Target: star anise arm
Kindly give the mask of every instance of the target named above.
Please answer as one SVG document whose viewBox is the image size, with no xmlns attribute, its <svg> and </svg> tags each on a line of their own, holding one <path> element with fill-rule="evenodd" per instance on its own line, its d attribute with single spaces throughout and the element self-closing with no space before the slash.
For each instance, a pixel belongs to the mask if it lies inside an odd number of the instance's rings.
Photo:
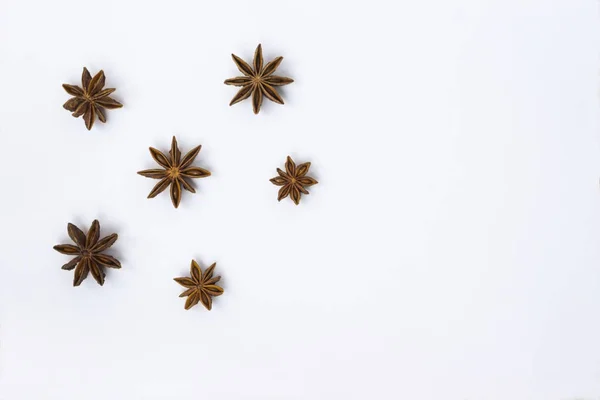
<svg viewBox="0 0 600 400">
<path fill-rule="evenodd" d="M 179 297 L 183 297 L 190 296 L 193 292 L 197 290 L 195 287 L 194 288 L 190 288 L 186 290 L 179 295 Z"/>
<path fill-rule="evenodd" d="M 72 259 L 61 267 L 61 269 L 70 271 L 70 270 L 74 269 L 76 265 L 80 262 L 81 258 L 80 256 L 79 256 Z"/>
<path fill-rule="evenodd" d="M 105 274 L 100 265 L 97 263 L 92 259 L 89 260 L 89 265 L 90 271 L 93 277 L 97 282 L 102 287 L 105 281 Z"/>
<path fill-rule="evenodd" d="M 282 186 L 288 183 L 289 182 L 287 179 L 280 176 L 279 176 L 271 179 L 270 178 L 270 182 L 278 186 Z"/>
<path fill-rule="evenodd" d="M 263 62 L 262 47 L 259 43 L 255 51 L 253 62 L 254 66 L 254 70 L 257 75 L 261 73 L 263 65 Z"/>
<path fill-rule="evenodd" d="M 208 295 L 216 297 L 221 295 L 225 292 L 224 291 L 220 286 L 214 285 L 204 285 L 202 288 Z"/>
<path fill-rule="evenodd" d="M 287 184 L 280 189 L 278 193 L 278 201 L 280 201 L 285 198 L 290 194 L 291 186 L 293 185 Z"/>
<path fill-rule="evenodd" d="M 281 63 L 283 59 L 283 57 L 278 57 L 266 64 L 261 74 L 263 78 L 263 79 L 272 75 L 279 66 Z"/>
<path fill-rule="evenodd" d="M 297 178 L 297 182 L 298 182 L 303 186 L 311 186 L 318 183 L 319 182 L 315 179 L 311 177 L 308 177 L 304 176 L 306 177 L 301 177 Z"/>
<path fill-rule="evenodd" d="M 107 109 L 114 109 L 123 107 L 123 105 L 119 102 L 115 100 L 110 97 L 106 96 L 107 97 L 103 97 L 96 100 L 95 101 L 97 104 Z"/>
<path fill-rule="evenodd" d="M 251 67 L 247 63 L 237 56 L 233 54 L 232 53 L 232 57 L 234 62 L 238 68 L 244 75 L 249 76 L 251 77 L 255 75 L 255 74 Z"/>
<path fill-rule="evenodd" d="M 175 136 L 173 136 L 172 141 L 170 152 L 169 151 L 170 156 L 171 166 L 176 166 L 180 164 L 181 157 L 181 153 L 178 147 L 177 141 Z"/>
<path fill-rule="evenodd" d="M 229 105 L 231 106 L 248 98 L 253 92 L 255 85 L 253 84 L 248 84 L 240 89 L 235 96 L 234 96 Z"/>
<path fill-rule="evenodd" d="M 175 179 L 171 181 L 170 194 L 171 199 L 174 206 L 176 209 L 180 205 L 181 199 L 181 186 L 178 180 L 176 179 Z"/>
<path fill-rule="evenodd" d="M 202 168 L 198 167 L 189 167 L 180 171 L 180 172 L 183 177 L 192 178 L 202 178 L 207 177 L 211 175 L 211 172 Z"/>
<path fill-rule="evenodd" d="M 67 93 L 73 96 L 80 97 L 82 97 L 84 95 L 84 91 L 80 88 L 78 86 L 66 84 L 62 84 L 63 87 Z"/>
<path fill-rule="evenodd" d="M 200 289 L 199 294 L 200 300 L 205 307 L 206 309 L 210 311 L 212 308 L 212 299 L 205 291 L 201 290 Z"/>
<path fill-rule="evenodd" d="M 97 104 L 93 104 L 93 105 L 95 112 L 96 115 L 101 122 L 104 123 L 106 122 L 106 117 L 104 112 L 104 108 L 100 106 Z"/>
<path fill-rule="evenodd" d="M 261 86 L 262 91 L 267 98 L 272 101 L 279 104 L 284 104 L 283 100 L 277 91 L 271 86 L 267 84 L 263 83 Z"/>
<path fill-rule="evenodd" d="M 260 110 L 262 104 L 263 94 L 261 87 L 261 85 L 255 85 L 252 95 L 253 113 L 258 114 Z"/>
<path fill-rule="evenodd" d="M 85 66 L 84 68 L 83 66 L 82 79 L 82 87 L 85 91 L 89 86 L 89 84 L 92 79 L 91 75 Z"/>
<path fill-rule="evenodd" d="M 149 148 L 152 157 L 156 162 L 164 168 L 167 169 L 171 168 L 170 160 L 163 153 L 156 149 L 152 147 Z"/>
<path fill-rule="evenodd" d="M 83 258 L 80 263 L 76 267 L 74 275 L 73 286 L 79 286 L 88 275 L 89 271 L 89 261 L 87 258 Z"/>
<path fill-rule="evenodd" d="M 87 248 L 91 248 L 98 242 L 100 235 L 100 225 L 98 220 L 94 220 L 91 225 L 88 231 L 86 239 L 86 246 Z"/>
<path fill-rule="evenodd" d="M 59 244 L 61 245 L 56 245 L 52 248 L 62 254 L 71 255 L 79 255 L 81 251 L 78 247 L 73 245 L 67 244 Z"/>
<path fill-rule="evenodd" d="M 116 241 L 118 238 L 118 234 L 114 233 L 110 235 L 105 237 L 97 242 L 90 250 L 94 253 L 99 253 L 104 251 L 111 247 Z"/>
<path fill-rule="evenodd" d="M 108 89 L 104 89 L 99 92 L 92 97 L 93 100 L 97 100 L 108 96 L 116 90 L 115 88 L 106 88 Z"/>
<path fill-rule="evenodd" d="M 305 163 L 299 164 L 296 168 L 296 177 L 301 177 L 305 175 L 308 171 L 311 165 L 310 161 Z"/>
<path fill-rule="evenodd" d="M 170 185 L 171 181 L 170 177 L 165 177 L 156 184 L 149 194 L 147 198 L 153 198 L 164 191 Z"/>
<path fill-rule="evenodd" d="M 213 276 L 214 270 L 216 266 L 216 263 L 214 263 L 206 269 L 203 273 L 201 282 L 204 283 L 206 283 L 206 281 L 211 279 Z"/>
<path fill-rule="evenodd" d="M 194 281 L 199 283 L 202 282 L 202 272 L 200 267 L 198 263 L 194 260 L 191 261 L 190 270 L 190 275 Z"/>
<path fill-rule="evenodd" d="M 244 76 L 242 77 L 237 77 L 225 80 L 224 83 L 228 85 L 237 86 L 245 86 L 251 84 L 252 80 L 250 77 Z"/>
<path fill-rule="evenodd" d="M 104 70 L 100 70 L 92 79 L 87 87 L 87 93 L 92 97 L 99 93 L 101 91 L 105 84 L 105 75 L 103 71 Z"/>
<path fill-rule="evenodd" d="M 167 171 L 164 169 L 150 169 L 146 170 L 138 171 L 137 173 L 145 177 L 156 179 L 161 179 L 167 176 Z"/>
<path fill-rule="evenodd" d="M 181 285 L 187 288 L 195 288 L 197 284 L 191 278 L 187 277 L 177 277 L 179 278 L 174 278 L 175 281 Z"/>
<path fill-rule="evenodd" d="M 303 194 L 307 194 L 305 195 L 309 194 L 308 190 L 307 190 L 301 185 L 297 183 L 295 185 L 296 189 L 300 191 Z"/>
<path fill-rule="evenodd" d="M 96 114 L 96 113 L 95 109 L 92 104 L 89 105 L 87 109 L 83 116 L 85 123 L 86 128 L 90 131 L 93 126 L 95 120 Z"/>
<path fill-rule="evenodd" d="M 90 107 L 90 103 L 89 102 L 84 100 L 75 110 L 72 115 L 74 117 L 80 117 L 80 116 L 85 114 L 89 108 Z"/>
<path fill-rule="evenodd" d="M 184 169 L 188 167 L 194 160 L 199 153 L 201 149 L 201 145 L 195 147 L 186 153 L 181 162 L 179 166 L 180 169 Z"/>
<path fill-rule="evenodd" d="M 296 176 L 296 165 L 294 161 L 292 160 L 290 156 L 287 156 L 287 159 L 285 165 L 286 171 L 288 175 L 292 177 Z"/>
<path fill-rule="evenodd" d="M 197 290 L 196 290 L 190 295 L 189 295 L 184 306 L 186 310 L 187 310 L 199 303 L 200 298 L 199 294 Z"/>
<path fill-rule="evenodd" d="M 73 112 L 85 101 L 83 98 L 77 97 L 73 97 L 63 104 L 63 108 L 67 109 L 69 111 Z"/>
<path fill-rule="evenodd" d="M 86 236 L 78 227 L 71 223 L 68 223 L 68 225 L 67 229 L 69 237 L 73 240 L 80 249 L 84 249 L 86 246 Z"/>
<path fill-rule="evenodd" d="M 280 86 L 287 85 L 294 82 L 294 80 L 290 78 L 272 75 L 264 78 L 263 79 L 264 82 L 272 86 Z"/>
<path fill-rule="evenodd" d="M 115 258 L 109 255 L 103 254 L 95 254 L 93 258 L 97 263 L 101 265 L 109 268 L 120 269 L 121 267 L 121 263 Z"/>
<path fill-rule="evenodd" d="M 196 191 L 193 187 L 185 178 L 186 177 L 180 177 L 179 180 L 183 188 L 188 191 L 192 193 L 196 193 Z"/>
<path fill-rule="evenodd" d="M 301 195 L 296 185 L 291 185 L 290 190 L 290 197 L 296 205 L 299 205 L 299 200 L 300 202 Z"/>
</svg>

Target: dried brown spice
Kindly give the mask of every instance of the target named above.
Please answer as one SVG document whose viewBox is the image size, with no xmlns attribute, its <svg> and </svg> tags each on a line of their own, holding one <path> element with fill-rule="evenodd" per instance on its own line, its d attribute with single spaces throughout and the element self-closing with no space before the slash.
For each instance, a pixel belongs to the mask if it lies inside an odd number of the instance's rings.
<svg viewBox="0 0 600 400">
<path fill-rule="evenodd" d="M 177 209 L 181 200 L 181 187 L 192 193 L 196 192 L 190 183 L 185 178 L 203 178 L 212 175 L 208 170 L 191 165 L 201 149 L 201 144 L 191 150 L 182 158 L 175 135 L 173 136 L 169 157 L 153 147 L 149 148 L 152 158 L 164 169 L 151 169 L 140 171 L 137 173 L 148 178 L 160 179 L 147 197 L 152 198 L 165 190 L 170 184 L 170 194 L 172 203 Z"/>
<path fill-rule="evenodd" d="M 259 44 L 255 51 L 252 67 L 236 55 L 232 54 L 233 61 L 244 76 L 237 77 L 225 80 L 224 84 L 236 86 L 241 86 L 241 88 L 231 101 L 230 106 L 248 98 L 252 95 L 252 102 L 254 113 L 258 114 L 262 105 L 263 96 L 276 103 L 280 104 L 284 104 L 283 100 L 275 88 L 275 87 L 289 84 L 293 82 L 291 78 L 273 75 L 276 70 L 282 61 L 284 57 L 278 57 L 265 65 L 263 60 L 261 43 Z"/>
<path fill-rule="evenodd" d="M 94 220 L 86 236 L 77 226 L 68 222 L 68 234 L 76 245 L 62 244 L 54 246 L 55 250 L 63 254 L 75 256 L 72 260 L 62 266 L 62 269 L 69 271 L 75 269 L 73 286 L 79 286 L 88 275 L 90 271 L 95 280 L 102 286 L 105 280 L 105 275 L 103 267 L 116 268 L 121 268 L 120 262 L 115 258 L 109 255 L 101 254 L 113 245 L 119 236 L 115 233 L 100 239 L 100 225 L 98 220 Z"/>
<path fill-rule="evenodd" d="M 309 162 L 301 164 L 297 166 L 289 155 L 285 164 L 285 172 L 278 168 L 277 169 L 279 176 L 269 179 L 273 184 L 278 186 L 282 186 L 278 193 L 278 201 L 280 201 L 289 195 L 295 204 L 298 205 L 301 198 L 301 194 L 310 194 L 305 188 L 318 183 L 314 178 L 306 176 L 309 170 L 311 163 Z"/>
<path fill-rule="evenodd" d="M 97 117 L 101 122 L 106 123 L 105 109 L 113 109 L 120 108 L 124 105 L 108 96 L 117 89 L 111 88 L 103 89 L 105 84 L 105 76 L 103 70 L 100 71 L 92 78 L 88 70 L 84 66 L 82 76 L 82 87 L 66 84 L 62 84 L 65 91 L 73 97 L 66 102 L 63 107 L 72 112 L 72 116 L 77 118 L 83 115 L 86 128 L 90 131 Z"/>
<path fill-rule="evenodd" d="M 188 297 L 185 304 L 185 309 L 187 310 L 194 306 L 199 302 L 203 304 L 207 310 L 211 310 L 212 306 L 212 297 L 220 296 L 224 292 L 223 288 L 215 284 L 222 278 L 219 276 L 213 277 L 213 273 L 216 263 L 214 263 L 207 269 L 203 272 L 196 261 L 192 259 L 190 270 L 190 277 L 182 277 L 174 278 L 175 281 L 188 289 L 179 295 L 179 297 Z"/>
</svg>

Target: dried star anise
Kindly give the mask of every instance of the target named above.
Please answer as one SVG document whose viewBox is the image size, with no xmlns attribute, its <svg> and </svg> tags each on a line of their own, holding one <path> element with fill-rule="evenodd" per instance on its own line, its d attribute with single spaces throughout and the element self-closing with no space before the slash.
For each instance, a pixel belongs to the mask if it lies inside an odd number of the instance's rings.
<svg viewBox="0 0 600 400">
<path fill-rule="evenodd" d="M 62 84 L 65 91 L 74 97 L 68 100 L 62 107 L 72 112 L 72 116 L 77 118 L 83 115 L 87 130 L 91 130 L 97 116 L 102 123 L 106 122 L 105 109 L 111 109 L 120 108 L 124 105 L 108 96 L 117 89 L 111 88 L 103 89 L 105 82 L 105 76 L 102 70 L 92 78 L 88 70 L 84 66 L 82 76 L 82 87 L 66 84 Z"/>
<path fill-rule="evenodd" d="M 252 67 L 236 55 L 232 54 L 233 61 L 244 76 L 237 77 L 225 80 L 224 84 L 242 87 L 230 102 L 230 106 L 248 98 L 252 95 L 252 100 L 253 110 L 255 114 L 259 113 L 261 107 L 263 96 L 265 96 L 270 100 L 279 104 L 284 104 L 283 100 L 275 88 L 275 86 L 280 86 L 289 84 L 294 81 L 290 78 L 272 75 L 276 70 L 282 61 L 284 57 L 278 57 L 270 62 L 263 66 L 263 60 L 261 43 L 259 44 L 255 51 Z"/>
<path fill-rule="evenodd" d="M 278 186 L 282 186 L 278 193 L 278 201 L 280 201 L 289 195 L 295 204 L 298 205 L 302 194 L 310 194 L 305 188 L 318 183 L 314 178 L 306 176 L 311 164 L 310 162 L 304 163 L 297 166 L 289 155 L 285 164 L 286 171 L 285 172 L 278 168 L 277 169 L 279 176 L 270 179 L 270 182 Z"/>
<path fill-rule="evenodd" d="M 72 260 L 62 266 L 62 269 L 69 270 L 75 269 L 73 285 L 78 287 L 91 271 L 93 277 L 101 286 L 104 284 L 105 276 L 103 267 L 116 268 L 121 268 L 121 264 L 116 258 L 101 253 L 111 247 L 117 239 L 118 235 L 114 233 L 99 240 L 100 236 L 100 225 L 98 220 L 94 220 L 86 236 L 75 224 L 68 223 L 68 234 L 76 245 L 64 244 L 54 246 L 55 250 L 63 254 L 75 256 Z"/>
<path fill-rule="evenodd" d="M 169 157 L 153 147 L 149 147 L 152 158 L 164 169 L 152 169 L 140 171 L 137 173 L 143 176 L 155 179 L 160 179 L 147 197 L 152 198 L 165 190 L 170 184 L 170 194 L 172 203 L 176 209 L 179 205 L 181 200 L 181 187 L 190 192 L 195 194 L 195 190 L 186 178 L 203 178 L 212 175 L 208 170 L 198 167 L 190 166 L 200 151 L 202 146 L 200 145 L 191 150 L 182 158 L 175 136 L 173 136 L 171 148 L 169 152 Z"/>
<path fill-rule="evenodd" d="M 216 263 L 214 263 L 207 269 L 203 273 L 196 261 L 192 259 L 190 270 L 190 277 L 182 277 L 174 278 L 175 281 L 188 289 L 179 295 L 179 297 L 188 297 L 185 304 L 185 309 L 187 310 L 194 306 L 199 302 L 203 304 L 207 310 L 211 310 L 212 306 L 212 297 L 220 296 L 224 292 L 223 288 L 215 284 L 222 278 L 219 276 L 213 277 L 213 273 Z"/>
</svg>

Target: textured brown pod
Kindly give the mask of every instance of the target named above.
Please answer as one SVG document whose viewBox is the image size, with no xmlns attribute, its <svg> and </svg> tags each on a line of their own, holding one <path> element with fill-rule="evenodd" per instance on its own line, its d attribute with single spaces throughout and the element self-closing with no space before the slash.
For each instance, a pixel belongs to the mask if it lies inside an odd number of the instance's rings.
<svg viewBox="0 0 600 400">
<path fill-rule="evenodd" d="M 173 206 L 177 208 L 181 202 L 182 188 L 192 193 L 196 192 L 188 179 L 193 178 L 203 178 L 212 175 L 208 170 L 191 165 L 201 149 L 201 145 L 194 148 L 182 157 L 175 136 L 172 139 L 171 149 L 168 156 L 153 147 L 149 148 L 152 157 L 162 168 L 139 171 L 138 174 L 146 177 L 160 180 L 154 187 L 147 198 L 152 198 L 164 191 L 168 187 L 170 187 L 170 194 Z"/>
<path fill-rule="evenodd" d="M 83 116 L 86 128 L 90 131 L 97 117 L 101 122 L 106 123 L 106 117 L 105 110 L 110 109 L 121 108 L 123 105 L 109 96 L 117 89 L 111 88 L 104 89 L 105 81 L 104 71 L 100 71 L 92 78 L 88 70 L 84 66 L 82 76 L 82 86 L 80 87 L 75 85 L 63 84 L 65 91 L 73 97 L 66 102 L 63 106 L 67 110 L 72 112 L 72 116 L 77 118 Z"/>
<path fill-rule="evenodd" d="M 277 167 L 278 176 L 269 180 L 275 185 L 281 187 L 278 193 L 278 202 L 289 196 L 296 205 L 299 204 L 302 194 L 308 195 L 309 193 L 306 188 L 318 183 L 314 178 L 307 176 L 311 163 L 309 162 L 298 165 L 296 165 L 289 155 L 285 164 L 285 172 L 278 168 Z"/>
<path fill-rule="evenodd" d="M 200 302 L 208 310 L 212 310 L 212 297 L 220 296 L 224 292 L 223 288 L 215 284 L 222 278 L 219 276 L 212 276 L 217 263 L 213 263 L 210 267 L 203 271 L 195 260 L 191 260 L 190 277 L 182 277 L 174 278 L 175 281 L 187 289 L 181 293 L 179 297 L 187 297 L 184 309 L 188 310 Z"/>
<path fill-rule="evenodd" d="M 284 58 L 279 56 L 265 65 L 264 63 L 261 44 L 256 47 L 252 66 L 247 63 L 237 56 L 232 54 L 233 60 L 239 70 L 244 75 L 225 80 L 224 84 L 236 86 L 241 86 L 241 88 L 231 101 L 230 106 L 246 99 L 252 97 L 253 110 L 255 114 L 259 113 L 262 104 L 263 96 L 276 103 L 283 104 L 285 103 L 275 87 L 289 84 L 294 81 L 290 78 L 273 75 L 276 70 Z"/>
<path fill-rule="evenodd" d="M 74 256 L 72 260 L 62 266 L 63 270 L 71 270 L 75 269 L 74 275 L 73 286 L 79 286 L 86 278 L 90 272 L 96 281 L 102 286 L 105 280 L 104 267 L 113 268 L 121 268 L 120 262 L 114 257 L 102 253 L 113 245 L 119 236 L 115 233 L 100 239 L 100 225 L 98 220 L 94 220 L 89 229 L 87 235 L 72 223 L 68 223 L 68 235 L 76 245 L 62 244 L 54 246 L 55 250 L 63 254 Z"/>
</svg>

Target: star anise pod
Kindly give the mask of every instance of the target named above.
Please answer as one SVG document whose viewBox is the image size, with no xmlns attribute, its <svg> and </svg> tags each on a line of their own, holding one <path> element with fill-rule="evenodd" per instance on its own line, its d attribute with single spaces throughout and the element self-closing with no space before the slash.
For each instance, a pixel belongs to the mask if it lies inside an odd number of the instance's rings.
<svg viewBox="0 0 600 400">
<path fill-rule="evenodd" d="M 62 107 L 72 112 L 72 116 L 77 118 L 83 115 L 87 130 L 91 130 L 97 116 L 102 123 L 106 122 L 105 109 L 111 109 L 120 108 L 124 105 L 108 96 L 117 89 L 111 88 L 103 89 L 105 84 L 105 76 L 102 70 L 92 78 L 88 70 L 84 66 L 82 76 L 82 87 L 66 84 L 62 84 L 65 91 L 74 97 L 68 100 Z"/>
<path fill-rule="evenodd" d="M 185 277 L 173 278 L 178 283 L 187 288 L 179 297 L 188 297 L 185 304 L 186 311 L 200 302 L 210 311 L 212 307 L 212 297 L 220 296 L 224 292 L 223 288 L 215 284 L 222 278 L 219 276 L 213 277 L 213 273 L 216 263 L 214 263 L 207 269 L 203 272 L 196 261 L 192 259 L 190 270 L 190 277 Z"/>
<path fill-rule="evenodd" d="M 171 149 L 169 152 L 169 157 L 153 147 L 149 148 L 152 158 L 164 169 L 151 169 L 140 171 L 137 173 L 148 178 L 160 179 L 147 197 L 152 198 L 165 190 L 170 184 L 170 194 L 172 203 L 176 209 L 179 205 L 181 200 L 181 187 L 192 193 L 196 192 L 187 178 L 203 178 L 212 175 L 208 170 L 191 165 L 201 149 L 201 144 L 191 150 L 182 158 L 175 136 L 173 135 Z"/>
<path fill-rule="evenodd" d="M 248 98 L 252 95 L 252 101 L 254 113 L 258 114 L 261 107 L 263 96 L 267 97 L 270 100 L 279 104 L 284 104 L 283 100 L 275 88 L 275 86 L 280 86 L 289 84 L 294 81 L 290 78 L 273 75 L 276 70 L 282 61 L 284 57 L 278 57 L 263 66 L 263 60 L 261 43 L 259 44 L 255 52 L 252 67 L 236 55 L 232 54 L 233 61 L 244 76 L 237 77 L 225 80 L 224 84 L 242 87 L 230 102 L 230 106 Z"/>
<path fill-rule="evenodd" d="M 86 236 L 78 227 L 71 223 L 68 223 L 68 234 L 76 245 L 62 244 L 54 246 L 55 250 L 63 254 L 75 256 L 72 260 L 62 266 L 63 270 L 71 270 L 75 269 L 73 285 L 78 287 L 91 271 L 93 277 L 101 286 L 104 284 L 105 276 L 103 267 L 116 268 L 121 268 L 120 262 L 115 258 L 109 255 L 100 254 L 113 245 L 119 236 L 115 233 L 100 239 L 100 225 L 98 220 L 94 220 Z"/>
<path fill-rule="evenodd" d="M 270 179 L 270 182 L 278 186 L 282 186 L 278 193 L 278 201 L 280 201 L 289 195 L 295 204 L 298 205 L 302 194 L 310 194 L 305 188 L 318 183 L 314 178 L 306 176 L 309 170 L 311 163 L 309 162 L 301 164 L 297 166 L 289 155 L 285 164 L 285 172 L 278 168 L 277 169 L 279 176 Z"/>
</svg>

